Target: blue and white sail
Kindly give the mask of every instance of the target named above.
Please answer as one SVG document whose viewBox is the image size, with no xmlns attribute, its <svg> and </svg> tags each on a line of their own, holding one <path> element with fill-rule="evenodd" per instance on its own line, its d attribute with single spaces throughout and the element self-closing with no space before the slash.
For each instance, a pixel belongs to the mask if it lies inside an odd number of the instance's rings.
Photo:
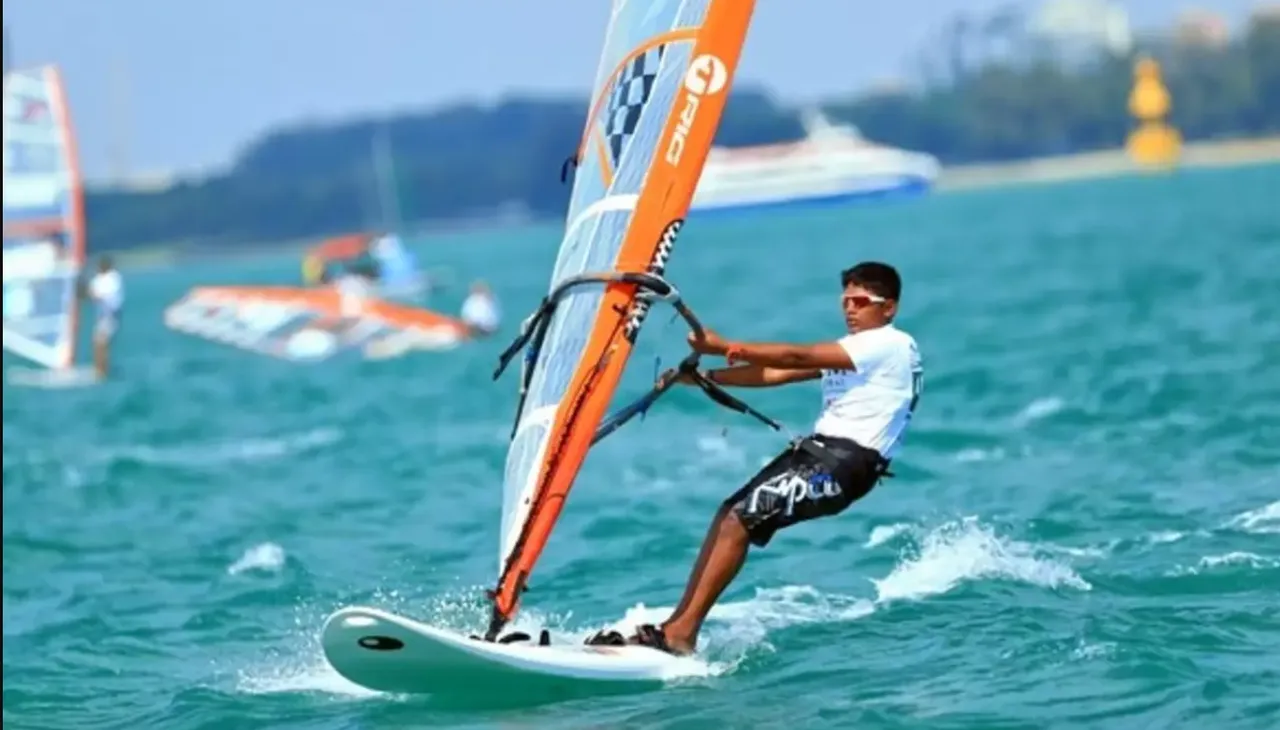
<svg viewBox="0 0 1280 730">
<path fill-rule="evenodd" d="M 74 137 L 61 76 L 55 66 L 46 66 L 38 69 L 6 73 L 3 84 L 3 348 L 50 369 L 62 369 L 74 366 L 78 331 L 78 285 L 85 259 L 83 190 L 76 158 Z"/>
<path fill-rule="evenodd" d="M 420 293 L 423 286 L 422 274 L 413 255 L 404 245 L 398 234 L 390 233 L 376 239 L 370 243 L 369 250 L 379 269 L 379 285 L 380 293 L 391 298 L 402 297 L 411 297 Z"/>
</svg>

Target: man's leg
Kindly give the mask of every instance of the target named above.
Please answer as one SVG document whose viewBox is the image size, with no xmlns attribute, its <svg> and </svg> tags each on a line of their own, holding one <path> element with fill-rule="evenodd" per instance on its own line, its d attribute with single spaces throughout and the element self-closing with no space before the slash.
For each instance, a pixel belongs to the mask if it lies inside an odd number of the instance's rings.
<svg viewBox="0 0 1280 730">
<path fill-rule="evenodd" d="M 97 377 L 102 380 L 107 377 L 109 365 L 109 343 L 111 336 L 109 329 L 111 323 L 100 319 L 95 329 L 93 340 L 93 346 L 94 366 Z"/>
<path fill-rule="evenodd" d="M 692 653 L 696 646 L 697 636 L 705 618 L 723 591 L 738 573 L 745 561 L 749 546 L 748 532 L 741 520 L 729 506 L 725 504 L 717 513 L 707 533 L 691 574 L 683 597 L 671 616 L 660 628 L 669 647 L 676 653 L 683 654 Z"/>
<path fill-rule="evenodd" d="M 766 465 L 745 485 L 722 503 L 707 532 L 691 573 L 681 600 L 669 618 L 658 628 L 642 626 L 630 640 L 634 643 L 652 643 L 655 638 L 660 638 L 670 650 L 678 654 L 692 653 L 696 646 L 697 636 L 706 617 L 724 590 L 737 575 L 745 561 L 750 545 L 765 546 L 777 528 L 778 500 L 770 496 L 792 473 L 796 464 L 797 453 L 789 447 Z M 661 637 L 653 637 L 655 630 Z"/>
<path fill-rule="evenodd" d="M 682 599 L 670 617 L 660 628 L 641 626 L 630 642 L 659 646 L 663 643 L 675 653 L 693 652 L 702 624 L 712 607 L 743 565 L 750 545 L 765 547 L 777 531 L 804 521 L 837 514 L 870 491 L 879 477 L 876 454 L 853 446 L 858 451 L 841 450 L 835 455 L 846 483 L 837 482 L 828 465 L 808 451 L 789 448 L 764 467 L 743 487 L 722 504 L 705 538 Z"/>
</svg>

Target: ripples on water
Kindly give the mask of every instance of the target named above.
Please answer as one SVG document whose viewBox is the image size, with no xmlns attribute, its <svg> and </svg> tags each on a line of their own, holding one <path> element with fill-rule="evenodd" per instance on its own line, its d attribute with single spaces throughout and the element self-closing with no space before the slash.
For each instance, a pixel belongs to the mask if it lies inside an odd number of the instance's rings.
<svg viewBox="0 0 1280 730">
<path fill-rule="evenodd" d="M 1102 727 L 1273 728 L 1279 724 L 1280 588 L 1280 370 L 1280 320 L 1275 317 L 1280 228 L 1265 189 L 1280 187 L 1280 169 L 1258 169 L 937 197 L 918 204 L 689 227 L 671 271 L 701 315 L 732 337 L 823 338 L 839 325 L 832 272 L 861 257 L 886 257 L 907 276 L 903 318 L 924 348 L 927 392 L 893 479 L 843 516 L 789 531 L 753 558 L 710 619 L 696 663 L 662 692 L 511 707 L 450 706 L 446 698 L 390 697 L 360 690 L 335 675 L 321 659 L 316 636 L 325 615 L 344 603 L 370 603 L 464 630 L 484 618 L 479 590 L 494 578 L 498 486 L 514 393 L 514 375 L 495 385 L 487 379 L 502 341 L 420 359 L 295 369 L 173 335 L 158 327 L 160 309 L 206 270 L 131 274 L 131 320 L 118 355 L 125 381 L 95 390 L 4 390 L 4 723 L 6 728 L 697 727 Z M 593 453 L 535 578 L 519 626 L 544 626 L 569 637 L 663 618 L 677 597 L 714 505 L 778 447 L 783 438 L 681 393 Z M 557 239 L 552 229 L 442 244 L 426 251 L 457 271 L 482 272 L 502 297 L 512 324 L 542 290 Z M 809 426 L 817 393 L 801 387 L 747 395 L 796 431 Z M 678 353 L 681 332 L 653 317 L 625 385 L 638 390 L 652 373 L 654 352 Z M 293 261 L 225 269 L 221 279 L 289 277 Z"/>
</svg>

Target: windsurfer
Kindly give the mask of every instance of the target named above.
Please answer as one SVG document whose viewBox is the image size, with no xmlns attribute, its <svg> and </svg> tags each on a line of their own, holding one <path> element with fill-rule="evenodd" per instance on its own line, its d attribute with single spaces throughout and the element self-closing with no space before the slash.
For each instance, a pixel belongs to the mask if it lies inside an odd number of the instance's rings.
<svg viewBox="0 0 1280 730">
<path fill-rule="evenodd" d="M 99 259 L 98 270 L 89 283 L 88 293 L 96 305 L 97 319 L 93 334 L 94 368 L 99 379 L 105 379 L 108 373 L 110 360 L 110 346 L 119 328 L 124 300 L 124 288 L 121 275 L 115 268 L 110 257 L 104 256 Z"/>
<path fill-rule="evenodd" d="M 663 625 L 641 625 L 633 636 L 624 639 L 618 632 L 602 632 L 588 639 L 588 644 L 641 644 L 678 654 L 692 653 L 705 616 L 743 565 L 750 546 L 764 547 L 778 530 L 803 521 L 836 514 L 870 492 L 884 475 L 911 419 L 922 384 L 922 369 L 915 339 L 894 325 L 902 281 L 894 267 L 879 262 L 864 262 L 842 272 L 842 305 L 849 334 L 835 341 L 809 345 L 732 342 L 710 331 L 688 338 L 694 351 L 745 364 L 704 373 L 713 382 L 724 386 L 765 387 L 821 379 L 823 405 L 812 435 L 793 442 L 720 506 L 705 537 L 681 601 Z"/>
<path fill-rule="evenodd" d="M 473 337 L 486 337 L 496 332 L 500 322 L 500 316 L 496 300 L 489 288 L 483 281 L 476 280 L 471 286 L 470 292 L 461 309 L 460 318 L 468 327 Z"/>
<path fill-rule="evenodd" d="M 335 337 L 342 338 L 364 314 L 367 301 L 375 285 L 368 273 L 347 262 L 345 266 L 340 266 L 329 283 L 337 297 L 337 305 L 336 309 L 318 317 L 310 323 L 309 328 L 329 333 Z"/>
<path fill-rule="evenodd" d="M 339 297 L 339 313 L 341 318 L 354 318 L 362 315 L 365 303 L 373 284 L 370 278 L 364 273 L 353 268 L 341 274 L 334 283 Z"/>
</svg>

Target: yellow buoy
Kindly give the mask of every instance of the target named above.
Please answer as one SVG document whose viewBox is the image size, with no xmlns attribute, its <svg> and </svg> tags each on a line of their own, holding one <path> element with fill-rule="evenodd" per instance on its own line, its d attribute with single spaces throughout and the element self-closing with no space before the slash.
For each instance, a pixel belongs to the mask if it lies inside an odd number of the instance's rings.
<svg viewBox="0 0 1280 730">
<path fill-rule="evenodd" d="M 1176 164 L 1181 155 L 1182 141 L 1179 131 L 1166 122 L 1171 106 L 1170 94 L 1162 81 L 1159 64 L 1152 59 L 1144 57 L 1138 60 L 1134 68 L 1135 82 L 1129 97 L 1129 111 L 1138 123 L 1126 142 L 1127 153 L 1134 162 L 1145 167 L 1166 168 Z"/>
</svg>

